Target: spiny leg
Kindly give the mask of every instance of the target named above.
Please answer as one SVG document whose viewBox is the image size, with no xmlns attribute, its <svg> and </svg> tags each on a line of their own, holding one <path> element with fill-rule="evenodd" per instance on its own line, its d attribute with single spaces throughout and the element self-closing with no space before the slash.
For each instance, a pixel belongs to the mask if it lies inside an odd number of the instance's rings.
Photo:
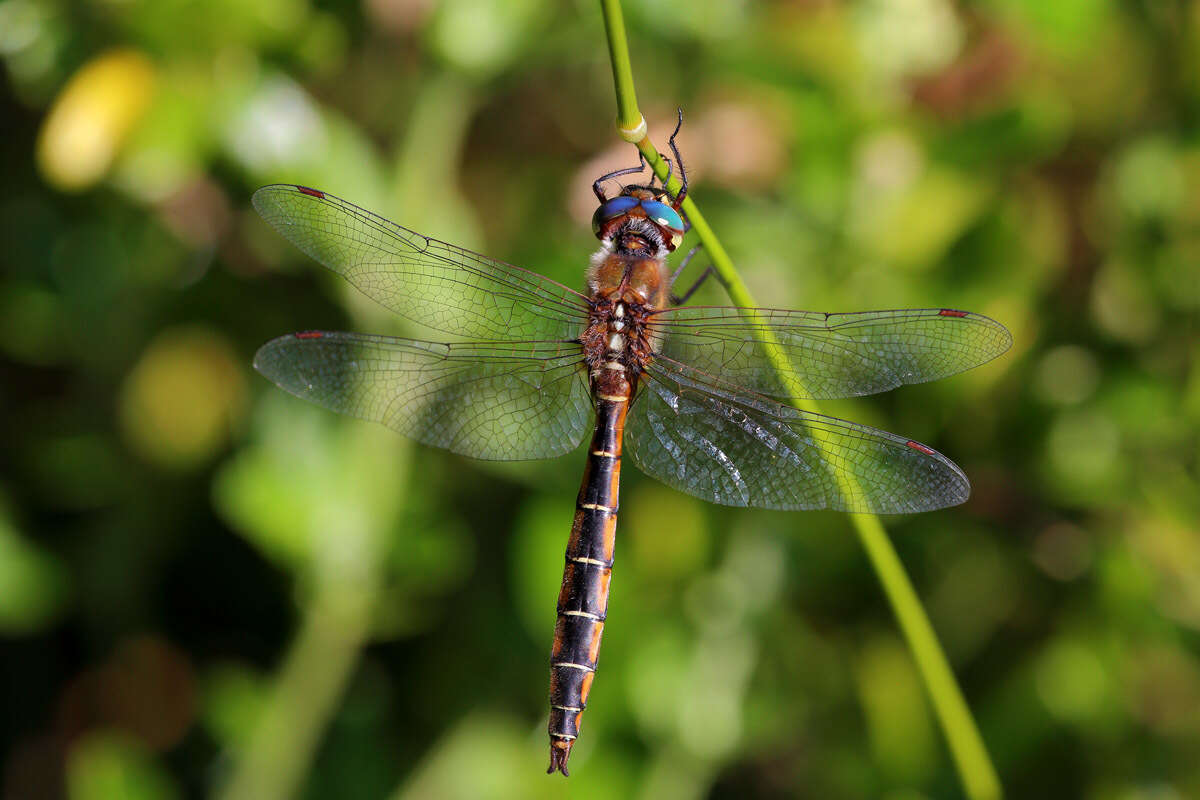
<svg viewBox="0 0 1200 800">
<path fill-rule="evenodd" d="M 667 174 L 665 178 L 659 179 L 656 173 L 652 173 L 650 184 L 634 188 L 644 188 L 651 191 L 669 193 L 667 187 L 673 172 L 674 165 L 678 164 L 681 187 L 680 191 L 673 200 L 672 206 L 678 211 L 688 191 L 688 178 L 676 140 L 682 125 L 683 114 L 682 109 L 678 109 L 678 118 L 677 125 L 668 141 L 668 145 L 674 156 L 674 163 L 670 157 L 659 155 L 667 167 Z M 662 189 L 658 189 L 653 185 L 656 180 L 660 181 Z M 686 226 L 685 231 L 690 229 L 690 223 L 685 219 Z M 601 197 L 602 201 L 606 198 Z"/>
<path fill-rule="evenodd" d="M 658 197 L 669 194 L 666 188 L 666 181 L 662 181 L 662 187 L 654 186 L 655 182 L 660 180 L 656 173 L 652 172 L 649 183 L 645 184 L 629 184 L 624 187 L 626 190 L 633 189 L 644 189 L 653 193 Z M 671 160 L 660 155 L 660 157 L 666 163 L 668 168 L 667 181 L 669 181 L 672 168 Z"/>
<path fill-rule="evenodd" d="M 713 267 L 709 265 L 694 283 L 682 296 L 678 296 L 672 291 L 669 297 L 672 305 L 681 305 L 687 301 L 703 284 L 710 276 L 715 274 Z M 704 245 L 698 244 L 692 248 L 682 260 L 679 266 L 670 277 L 670 284 L 673 288 L 676 281 L 695 255 Z"/>
<path fill-rule="evenodd" d="M 680 192 L 674 198 L 673 206 L 678 209 L 687 195 L 688 189 L 688 179 L 686 169 L 676 143 L 676 139 L 681 128 L 683 117 L 682 109 L 679 107 L 677 126 L 668 141 L 669 147 L 673 154 L 679 169 L 679 173 L 681 184 Z M 668 160 L 668 167 L 671 165 Z"/>
<path fill-rule="evenodd" d="M 702 249 L 703 244 L 696 244 L 683 258 L 676 269 L 670 277 L 670 282 L 672 286 L 689 264 L 698 251 Z"/>
<path fill-rule="evenodd" d="M 708 277 L 716 274 L 712 265 L 709 265 L 692 286 L 687 291 L 683 296 L 678 297 L 673 294 L 669 297 L 674 305 L 682 305 L 701 287 Z"/>
<path fill-rule="evenodd" d="M 678 211 L 679 206 L 687 192 L 687 178 L 680 153 L 675 143 L 682 121 L 682 112 L 680 108 L 677 126 L 669 140 L 669 146 L 675 156 L 674 162 L 679 164 L 682 189 L 671 205 Z M 651 190 L 669 194 L 668 185 L 673 172 L 673 159 L 660 155 L 660 157 L 667 167 L 667 175 L 663 178 L 659 179 L 656 173 L 652 173 L 650 184 L 644 187 Z M 661 184 L 661 189 L 656 189 L 652 186 L 655 180 L 659 180 Z"/>
<path fill-rule="evenodd" d="M 672 171 L 673 167 L 671 158 L 660 156 L 667 166 L 667 176 L 661 180 L 662 191 L 666 194 L 669 182 L 672 175 Z M 658 178 L 655 173 L 655 178 Z"/>
<path fill-rule="evenodd" d="M 602 176 L 593 182 L 593 191 L 601 203 L 605 203 L 608 199 L 603 190 L 601 184 L 606 181 L 624 175 L 638 173 L 644 171 L 646 165 L 644 157 L 639 150 L 639 166 L 616 170 L 608 173 Z"/>
</svg>

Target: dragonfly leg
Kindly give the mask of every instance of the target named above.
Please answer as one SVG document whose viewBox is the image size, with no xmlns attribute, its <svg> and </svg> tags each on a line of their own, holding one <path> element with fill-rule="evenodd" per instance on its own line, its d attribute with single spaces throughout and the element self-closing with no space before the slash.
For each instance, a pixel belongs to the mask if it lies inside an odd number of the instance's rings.
<svg viewBox="0 0 1200 800">
<path fill-rule="evenodd" d="M 715 274 L 714 268 L 710 264 L 692 286 L 680 297 L 672 294 L 670 298 L 671 302 L 675 305 L 682 305 L 695 293 L 706 280 L 710 276 Z"/>
<path fill-rule="evenodd" d="M 679 117 L 677 125 L 668 142 L 670 148 L 674 156 L 674 163 L 672 158 L 660 155 L 660 157 L 667 166 L 667 174 L 665 178 L 659 179 L 656 174 L 652 175 L 650 185 L 643 187 L 651 190 L 669 194 L 667 187 L 673 172 L 673 165 L 678 164 L 681 183 L 681 190 L 672 203 L 672 207 L 679 211 L 682 202 L 688 191 L 688 181 L 687 176 L 680 153 L 676 144 L 676 139 L 682 123 L 682 110 L 678 109 Z M 662 189 L 657 190 L 652 186 L 655 180 L 660 180 Z M 689 223 L 686 229 L 691 229 Z"/>
<path fill-rule="evenodd" d="M 686 302 L 714 272 L 713 268 L 710 264 L 688 290 L 681 297 L 672 292 L 669 299 L 673 305 L 680 305 Z M 671 276 L 670 281 L 672 287 L 695 255 L 703 247 L 701 243 L 692 248 L 682 260 L 678 267 Z"/>
<path fill-rule="evenodd" d="M 608 199 L 603 190 L 601 184 L 606 181 L 623 175 L 639 173 L 643 171 L 645 167 L 645 159 L 639 150 L 639 164 L 635 167 L 626 168 L 613 171 L 606 174 L 597 179 L 593 183 L 593 191 L 601 203 L 605 203 Z"/>
<path fill-rule="evenodd" d="M 665 193 L 672 174 L 673 167 L 671 158 L 662 157 L 662 160 L 666 163 L 668 172 L 665 178 L 661 180 L 662 190 Z M 654 178 L 658 178 L 656 174 Z"/>
<path fill-rule="evenodd" d="M 660 155 L 668 170 L 665 178 L 659 179 L 656 174 L 652 173 L 650 181 L 647 185 L 632 185 L 625 188 L 641 188 L 658 193 L 669 194 L 667 186 L 673 173 L 674 166 L 678 165 L 681 188 L 672 203 L 672 207 L 680 212 L 680 205 L 688 193 L 688 177 L 676 141 L 683 120 L 682 109 L 678 109 L 678 120 L 677 125 L 668 141 L 669 147 L 675 159 Z M 642 167 L 617 171 L 598 179 L 593 188 L 602 203 L 607 199 L 601 192 L 599 185 L 602 181 L 618 175 L 641 171 Z M 656 180 L 660 181 L 662 188 L 656 188 L 654 184 Z M 639 151 L 640 164 L 643 157 Z M 688 222 L 685 233 L 691 226 Z"/>
<path fill-rule="evenodd" d="M 649 184 L 632 184 L 627 186 L 626 189 L 644 189 L 653 192 L 658 198 L 669 193 L 666 187 L 672 173 L 672 164 L 671 159 L 660 156 L 667 166 L 668 170 L 666 179 L 661 180 L 661 187 L 655 187 L 655 182 L 660 180 L 656 174 L 652 172 Z"/>
<path fill-rule="evenodd" d="M 697 244 L 687 253 L 671 276 L 670 281 L 673 287 L 675 282 L 681 274 L 687 267 L 696 254 L 704 246 L 701 244 Z"/>
<path fill-rule="evenodd" d="M 681 187 L 679 192 L 675 197 L 673 206 L 677 211 L 688 193 L 688 182 L 687 173 L 683 161 L 676 143 L 676 139 L 682 125 L 683 117 L 682 109 L 679 107 L 677 126 L 668 141 L 669 147 L 674 155 L 675 161 L 678 164 Z M 671 164 L 668 160 L 668 166 Z"/>
</svg>

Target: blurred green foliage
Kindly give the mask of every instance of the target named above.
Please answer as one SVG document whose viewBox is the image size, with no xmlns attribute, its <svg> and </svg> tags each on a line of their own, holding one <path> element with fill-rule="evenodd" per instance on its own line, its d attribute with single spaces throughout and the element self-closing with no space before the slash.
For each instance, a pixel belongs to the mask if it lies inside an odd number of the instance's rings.
<svg viewBox="0 0 1200 800">
<path fill-rule="evenodd" d="M 269 0 L 0 0 L 4 190 L 0 197 L 0 619 L 4 798 L 341 797 L 947 797 L 958 796 L 956 777 L 905 648 L 843 516 L 735 511 L 693 501 L 626 469 L 619 551 L 603 659 L 569 782 L 544 777 L 547 653 L 581 453 L 548 463 L 483 464 L 432 451 L 285 396 L 249 369 L 255 347 L 279 333 L 313 327 L 387 333 L 397 321 L 295 252 L 252 214 L 247 199 L 258 184 L 289 180 L 325 188 L 415 228 L 579 285 L 589 249 L 590 180 L 635 156 L 613 136 L 611 79 L 597 7 L 535 0 Z M 1011 797 L 1184 798 L 1200 794 L 1200 2 L 883 0 L 745 3 L 650 0 L 625 4 L 640 98 L 660 145 L 679 105 L 687 114 L 681 140 L 697 198 L 756 294 L 774 306 L 836 310 L 945 305 L 987 312 L 1013 329 L 1014 351 L 969 375 L 826 409 L 929 442 L 961 463 L 975 486 L 965 507 L 887 522 L 959 676 Z"/>
</svg>

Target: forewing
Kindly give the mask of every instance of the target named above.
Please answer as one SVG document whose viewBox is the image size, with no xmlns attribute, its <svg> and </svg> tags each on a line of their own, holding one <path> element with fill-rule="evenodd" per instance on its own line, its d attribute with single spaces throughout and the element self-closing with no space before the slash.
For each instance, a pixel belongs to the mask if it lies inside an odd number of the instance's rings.
<svg viewBox="0 0 1200 800">
<path fill-rule="evenodd" d="M 901 385 L 930 381 L 953 375 L 996 358 L 1011 346 L 1011 335 L 1003 325 L 983 315 L 951 309 L 912 309 L 829 314 L 816 312 L 758 309 L 756 322 L 746 320 L 741 309 L 729 307 L 680 307 L 662 311 L 652 318 L 664 335 L 663 355 L 731 383 L 780 400 L 793 397 L 820 399 L 849 397 L 879 393 Z M 767 359 L 764 343 L 774 340 L 796 374 L 794 379 L 782 378 Z"/>
<path fill-rule="evenodd" d="M 592 406 L 585 382 L 580 349 L 577 343 L 532 342 L 442 343 L 344 333 L 309 332 L 282 336 L 264 345 L 255 356 L 254 368 L 288 392 L 339 413 L 381 423 L 417 441 L 471 457 L 489 460 L 522 460 L 554 457 L 575 449 L 591 425 Z"/>
<path fill-rule="evenodd" d="M 625 451 L 643 472 L 681 491 L 717 504 L 789 510 L 825 508 L 849 512 L 904 513 L 932 510 L 963 503 L 969 495 L 969 481 L 953 462 L 923 445 L 883 431 L 826 416 L 808 413 L 740 390 L 668 359 L 658 358 L 642 376 L 643 386 L 630 411 L 625 432 Z"/>
<path fill-rule="evenodd" d="M 262 217 L 303 252 L 344 277 L 371 298 L 411 321 L 466 338 L 514 341 L 571 339 L 577 337 L 587 318 L 587 301 L 581 294 L 540 275 L 416 233 L 332 195 L 304 187 L 282 184 L 260 188 L 251 200 Z"/>
</svg>

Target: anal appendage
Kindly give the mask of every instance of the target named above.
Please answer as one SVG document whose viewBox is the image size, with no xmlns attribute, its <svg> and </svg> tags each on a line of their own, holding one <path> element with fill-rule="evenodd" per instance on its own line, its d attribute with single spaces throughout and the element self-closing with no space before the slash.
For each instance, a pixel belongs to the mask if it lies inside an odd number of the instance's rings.
<svg viewBox="0 0 1200 800">
<path fill-rule="evenodd" d="M 569 777 L 569 772 L 567 767 L 567 763 L 574 740 L 557 737 L 553 737 L 550 743 L 550 764 L 547 770 L 547 774 L 552 774 L 557 771 L 562 773 L 565 777 Z"/>
</svg>

